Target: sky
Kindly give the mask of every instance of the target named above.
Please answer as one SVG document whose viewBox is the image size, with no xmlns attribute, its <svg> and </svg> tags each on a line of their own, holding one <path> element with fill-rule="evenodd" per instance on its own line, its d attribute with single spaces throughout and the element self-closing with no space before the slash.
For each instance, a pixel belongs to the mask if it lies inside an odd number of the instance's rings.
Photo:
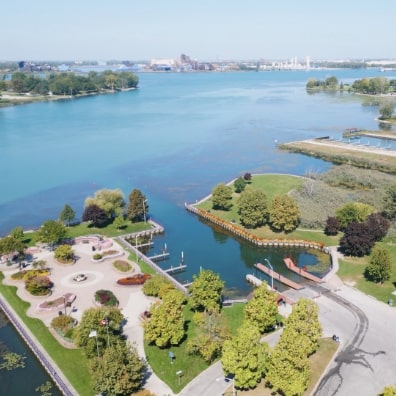
<svg viewBox="0 0 396 396">
<path fill-rule="evenodd" d="M 396 59 L 395 21 L 396 15 L 396 0 L 333 0 L 324 2 L 319 0 L 168 0 L 84 0 L 50 1 L 13 0 L 4 2 L 1 6 L 0 39 L 0 61 L 36 60 L 149 60 L 153 58 L 177 58 L 183 53 L 197 60 L 277 60 L 294 58 L 305 59 L 307 55 L 312 59 Z"/>
</svg>

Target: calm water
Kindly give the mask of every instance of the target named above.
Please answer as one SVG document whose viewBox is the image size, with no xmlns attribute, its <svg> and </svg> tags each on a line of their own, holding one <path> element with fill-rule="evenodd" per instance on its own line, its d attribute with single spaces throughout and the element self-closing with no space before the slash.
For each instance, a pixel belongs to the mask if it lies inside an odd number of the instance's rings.
<svg viewBox="0 0 396 396">
<path fill-rule="evenodd" d="M 359 98 L 344 94 L 306 94 L 305 85 L 309 78 L 324 79 L 332 74 L 345 83 L 359 78 L 382 75 L 376 70 L 355 71 L 351 70 L 296 72 L 165 74 L 140 74 L 140 88 L 135 91 L 47 103 L 41 103 L 0 109 L 0 166 L 2 170 L 0 202 L 0 235 L 4 235 L 17 225 L 34 229 L 45 220 L 57 217 L 66 202 L 81 216 L 85 198 L 101 188 L 121 188 L 127 197 L 132 188 L 139 188 L 149 198 L 150 216 L 165 226 L 165 237 L 156 240 L 154 250 L 160 250 L 165 242 L 172 256 L 163 266 L 179 263 L 182 252 L 189 270 L 180 277 L 189 281 L 200 267 L 214 269 L 225 280 L 229 294 L 244 295 L 250 288 L 243 280 L 256 261 L 268 257 L 275 268 L 281 265 L 283 255 L 291 253 L 301 264 L 316 260 L 302 251 L 263 250 L 247 246 L 222 233 L 218 233 L 184 210 L 184 204 L 205 197 L 218 182 L 225 182 L 244 173 L 282 172 L 300 175 L 309 170 L 320 171 L 327 169 L 330 164 L 307 157 L 278 151 L 275 143 L 321 136 L 341 137 L 344 128 L 352 127 L 377 129 L 376 108 L 362 106 Z"/>
</svg>

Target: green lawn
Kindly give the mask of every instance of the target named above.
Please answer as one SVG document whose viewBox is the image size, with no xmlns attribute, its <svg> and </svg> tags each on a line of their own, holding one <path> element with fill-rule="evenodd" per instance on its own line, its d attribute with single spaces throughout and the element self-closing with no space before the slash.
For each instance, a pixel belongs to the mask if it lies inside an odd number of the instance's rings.
<svg viewBox="0 0 396 396">
<path fill-rule="evenodd" d="M 338 276 L 347 284 L 352 285 L 364 293 L 372 296 L 381 301 L 387 303 L 388 299 L 393 299 L 396 303 L 396 296 L 391 293 L 396 290 L 396 245 L 387 244 L 378 242 L 377 244 L 387 248 L 391 252 L 392 270 L 392 274 L 390 279 L 381 285 L 367 280 L 364 276 L 365 269 L 368 264 L 369 257 L 356 258 L 354 257 L 346 257 L 339 262 L 339 267 Z"/>
<path fill-rule="evenodd" d="M 118 231 L 114 225 L 115 224 L 110 224 L 105 227 L 100 228 L 98 227 L 92 227 L 87 223 L 81 223 L 77 225 L 73 226 L 67 227 L 67 233 L 66 238 L 73 238 L 75 237 L 93 234 L 111 238 L 113 237 L 151 229 L 151 224 L 142 222 L 135 223 L 131 223 L 130 221 L 126 221 L 126 226 Z M 29 246 L 34 246 L 38 241 L 38 235 L 36 231 L 31 232 L 25 232 L 24 237 L 24 242 Z"/>
</svg>

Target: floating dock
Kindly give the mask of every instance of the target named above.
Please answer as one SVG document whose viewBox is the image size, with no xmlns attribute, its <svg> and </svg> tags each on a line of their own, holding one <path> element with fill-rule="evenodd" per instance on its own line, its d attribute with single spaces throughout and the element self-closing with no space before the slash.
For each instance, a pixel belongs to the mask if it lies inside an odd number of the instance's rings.
<svg viewBox="0 0 396 396">
<path fill-rule="evenodd" d="M 157 261 L 165 260 L 165 259 L 169 258 L 170 253 L 169 252 L 165 252 L 163 253 L 151 256 L 148 256 L 148 258 L 152 261 L 156 262 Z"/>
<path fill-rule="evenodd" d="M 308 279 L 317 283 L 323 283 L 324 281 L 320 278 L 307 272 L 307 271 L 302 268 L 296 266 L 291 258 L 284 258 L 283 260 L 288 269 L 307 279 Z"/>
<path fill-rule="evenodd" d="M 276 272 L 271 269 L 269 269 L 264 265 L 260 263 L 256 263 L 255 265 L 254 263 L 254 267 L 263 272 L 275 280 L 279 281 L 287 286 L 292 288 L 296 290 L 299 290 L 304 288 L 303 286 L 291 280 Z"/>
<path fill-rule="evenodd" d="M 175 267 L 171 266 L 170 268 L 164 270 L 164 272 L 171 274 L 176 273 L 182 272 L 186 270 L 187 266 L 188 265 L 182 264 L 179 265 Z"/>
</svg>

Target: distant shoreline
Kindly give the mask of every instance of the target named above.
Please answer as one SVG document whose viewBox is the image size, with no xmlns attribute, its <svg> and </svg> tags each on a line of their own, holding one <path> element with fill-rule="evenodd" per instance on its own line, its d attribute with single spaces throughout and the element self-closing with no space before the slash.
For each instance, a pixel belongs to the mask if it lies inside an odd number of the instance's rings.
<svg viewBox="0 0 396 396">
<path fill-rule="evenodd" d="M 83 93 L 75 95 L 37 95 L 15 94 L 11 94 L 7 93 L 0 96 L 0 108 L 26 104 L 54 101 L 63 100 L 68 100 L 72 99 L 105 94 L 111 94 L 121 92 L 132 91 L 137 89 L 137 87 L 130 88 L 121 89 L 113 90 L 107 90 L 96 92 Z"/>
</svg>

